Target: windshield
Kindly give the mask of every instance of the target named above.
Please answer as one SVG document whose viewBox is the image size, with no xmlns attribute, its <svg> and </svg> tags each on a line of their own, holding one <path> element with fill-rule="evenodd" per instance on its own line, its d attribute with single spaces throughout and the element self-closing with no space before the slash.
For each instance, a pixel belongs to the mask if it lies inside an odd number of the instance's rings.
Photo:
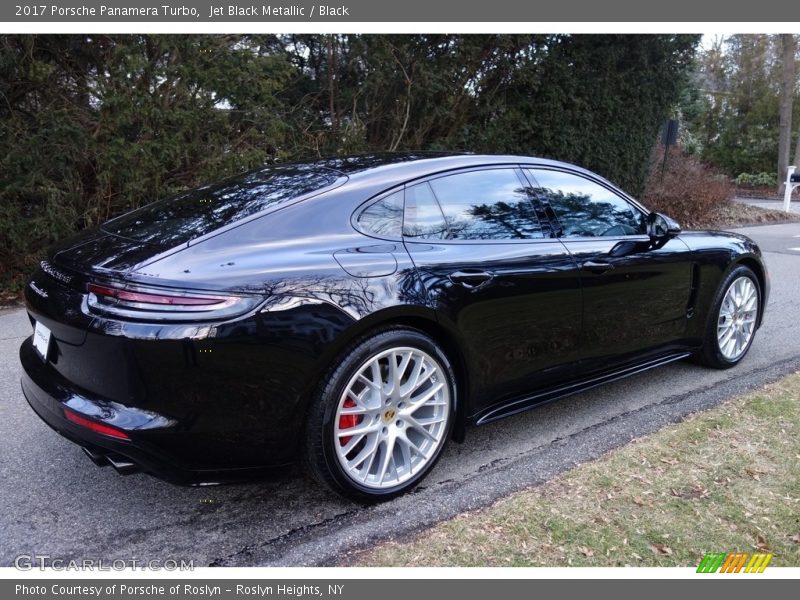
<svg viewBox="0 0 800 600">
<path fill-rule="evenodd" d="M 260 212 L 266 209 L 322 189 L 334 183 L 340 175 L 334 171 L 311 165 L 289 165 L 264 168 L 234 179 L 192 190 L 167 199 L 150 204 L 107 222 L 100 228 L 108 233 L 152 244 L 173 246 L 182 244 L 213 231 L 228 224 Z"/>
</svg>

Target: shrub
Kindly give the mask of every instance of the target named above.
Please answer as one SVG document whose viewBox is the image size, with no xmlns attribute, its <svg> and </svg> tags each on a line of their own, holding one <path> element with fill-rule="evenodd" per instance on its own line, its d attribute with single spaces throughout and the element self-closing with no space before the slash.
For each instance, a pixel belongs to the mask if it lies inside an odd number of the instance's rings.
<svg viewBox="0 0 800 600">
<path fill-rule="evenodd" d="M 684 227 L 693 227 L 702 226 L 714 211 L 729 203 L 733 197 L 733 187 L 727 177 L 680 149 L 671 149 L 662 175 L 663 146 L 658 146 L 652 154 L 648 179 L 643 201 L 650 209 L 664 213 L 675 219 Z"/>
<path fill-rule="evenodd" d="M 737 186 L 746 187 L 768 187 L 775 188 L 777 185 L 777 175 L 774 173 L 762 172 L 757 174 L 751 173 L 741 173 L 735 178 L 734 182 Z"/>
</svg>

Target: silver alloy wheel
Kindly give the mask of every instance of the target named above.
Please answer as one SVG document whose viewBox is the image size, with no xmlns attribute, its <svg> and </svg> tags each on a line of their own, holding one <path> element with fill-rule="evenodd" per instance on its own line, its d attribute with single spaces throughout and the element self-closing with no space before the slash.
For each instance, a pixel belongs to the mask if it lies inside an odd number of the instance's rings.
<svg viewBox="0 0 800 600">
<path fill-rule="evenodd" d="M 344 471 L 354 482 L 371 489 L 387 489 L 406 482 L 419 472 L 434 458 L 446 435 L 451 403 L 450 388 L 443 366 L 428 353 L 414 347 L 395 347 L 376 354 L 361 365 L 348 383 L 338 402 L 334 425 L 334 444 L 338 460 Z"/>
<path fill-rule="evenodd" d="M 717 326 L 717 335 L 719 350 L 726 359 L 732 361 L 737 360 L 745 351 L 754 333 L 758 312 L 758 293 L 755 285 L 749 277 L 741 276 L 733 281 L 726 292 L 720 307 Z"/>
</svg>

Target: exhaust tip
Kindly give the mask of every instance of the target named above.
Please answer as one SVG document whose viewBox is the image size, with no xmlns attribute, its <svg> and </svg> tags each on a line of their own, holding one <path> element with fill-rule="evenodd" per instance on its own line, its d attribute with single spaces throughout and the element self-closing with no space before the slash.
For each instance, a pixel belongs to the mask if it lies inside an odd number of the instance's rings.
<svg viewBox="0 0 800 600">
<path fill-rule="evenodd" d="M 139 467 L 136 464 L 121 456 L 113 454 L 108 454 L 106 457 L 107 460 L 120 475 L 128 475 L 136 473 L 140 471 Z"/>
<path fill-rule="evenodd" d="M 101 467 L 107 466 L 109 463 L 106 455 L 93 449 L 83 446 L 82 449 L 89 458 L 96 466 Z"/>
<path fill-rule="evenodd" d="M 140 468 L 134 463 L 128 459 L 120 455 L 112 453 L 107 453 L 96 448 L 82 447 L 84 452 L 95 465 L 100 467 L 111 466 L 121 475 L 128 475 L 139 472 Z"/>
</svg>

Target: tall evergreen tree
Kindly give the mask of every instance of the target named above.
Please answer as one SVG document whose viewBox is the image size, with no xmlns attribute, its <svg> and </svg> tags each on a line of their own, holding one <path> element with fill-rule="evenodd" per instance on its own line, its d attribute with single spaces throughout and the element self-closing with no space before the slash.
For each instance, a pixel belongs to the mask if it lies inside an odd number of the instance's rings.
<svg viewBox="0 0 800 600">
<path fill-rule="evenodd" d="M 700 91 L 702 108 L 688 124 L 701 142 L 700 153 L 703 159 L 716 165 L 733 177 L 743 173 L 776 173 L 776 160 L 779 155 L 782 94 L 784 77 L 783 43 L 780 36 L 761 34 L 740 34 L 731 36 L 703 51 L 698 58 L 694 84 Z M 800 115 L 800 105 L 795 75 L 793 85 L 787 82 L 786 91 L 791 90 L 792 98 L 784 97 L 787 101 L 783 117 L 786 122 L 796 122 Z M 781 163 L 787 164 L 789 160 L 781 150 Z M 785 148 L 791 148 L 790 137 Z"/>
</svg>

